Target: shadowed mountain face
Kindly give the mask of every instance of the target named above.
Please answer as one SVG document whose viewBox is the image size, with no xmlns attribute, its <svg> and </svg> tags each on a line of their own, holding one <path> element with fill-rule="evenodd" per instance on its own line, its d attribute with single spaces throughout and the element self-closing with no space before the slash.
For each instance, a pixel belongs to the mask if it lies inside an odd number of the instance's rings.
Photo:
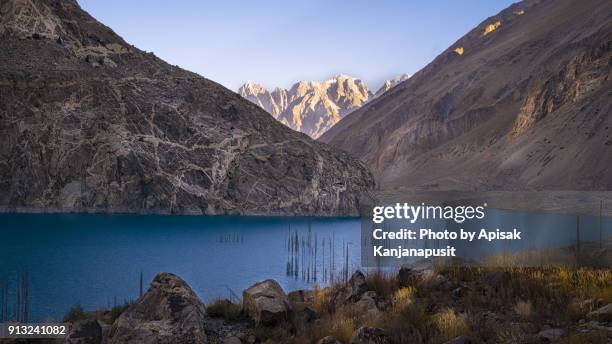
<svg viewBox="0 0 612 344">
<path fill-rule="evenodd" d="M 169 64 L 128 44 L 81 9 L 75 1 L 32 0 L 0 0 L 0 185 L 0 207 L 11 209 L 121 211 L 140 212 L 274 214 L 350 214 L 356 212 L 359 193 L 373 186 L 371 175 L 358 161 L 343 153 L 283 126 L 258 107 L 218 84 Z"/>
<path fill-rule="evenodd" d="M 604 0 L 575 1 L 567 0 L 522 1 L 487 19 L 441 54 L 430 64 L 406 81 L 347 116 L 319 139 L 348 151 L 369 165 L 383 188 L 436 189 L 577 189 L 612 190 L 612 87 L 610 76 L 612 61 L 612 2 Z"/>
</svg>

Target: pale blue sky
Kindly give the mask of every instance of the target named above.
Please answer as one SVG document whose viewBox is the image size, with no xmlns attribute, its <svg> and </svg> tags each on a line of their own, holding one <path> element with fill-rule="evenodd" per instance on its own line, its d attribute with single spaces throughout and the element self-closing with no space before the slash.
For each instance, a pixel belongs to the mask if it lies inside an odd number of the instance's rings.
<svg viewBox="0 0 612 344">
<path fill-rule="evenodd" d="M 392 1 L 332 0 L 270 1 L 124 0 L 78 0 L 82 7 L 95 17 L 113 29 L 127 41 L 146 51 L 151 51 L 168 62 L 198 73 L 235 91 L 246 80 L 259 82 L 271 89 L 275 86 L 288 87 L 298 80 L 323 80 L 340 72 L 364 79 L 373 90 L 385 80 L 401 73 L 413 74 L 428 63 L 443 50 L 483 20 L 508 6 L 515 1 L 501 0 Z"/>
</svg>

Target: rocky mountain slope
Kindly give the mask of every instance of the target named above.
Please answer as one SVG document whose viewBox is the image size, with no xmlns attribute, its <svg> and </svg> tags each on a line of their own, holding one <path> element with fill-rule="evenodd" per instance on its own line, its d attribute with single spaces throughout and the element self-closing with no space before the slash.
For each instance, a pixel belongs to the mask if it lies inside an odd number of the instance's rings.
<svg viewBox="0 0 612 344">
<path fill-rule="evenodd" d="M 302 132 L 316 139 L 347 114 L 359 108 L 375 97 L 384 93 L 400 82 L 410 77 L 406 73 L 393 79 L 385 81 L 384 85 L 373 95 L 364 81 L 342 74 L 323 82 L 311 81 L 299 81 L 289 89 L 277 88 L 270 92 L 263 86 L 249 81 L 239 88 L 238 93 L 245 98 L 261 107 L 284 124 L 295 130 Z"/>
<path fill-rule="evenodd" d="M 362 159 L 373 171 L 383 188 L 480 190 L 485 189 L 537 189 L 612 190 L 612 91 L 610 76 L 612 61 L 612 2 L 603 0 L 576 1 L 566 0 L 530 1 L 518 3 L 487 19 L 443 52 L 431 63 L 408 80 L 349 115 L 322 136 L 320 140 L 341 148 Z"/>
<path fill-rule="evenodd" d="M 288 129 L 258 107 L 214 82 L 166 63 L 152 54 L 138 50 L 82 10 L 75 1 L 39 0 L 0 0 L 0 181 L 0 208 L 7 210 L 48 211 L 110 211 L 223 214 L 355 214 L 360 193 L 373 187 L 371 176 L 364 166 L 347 154 Z"/>
</svg>

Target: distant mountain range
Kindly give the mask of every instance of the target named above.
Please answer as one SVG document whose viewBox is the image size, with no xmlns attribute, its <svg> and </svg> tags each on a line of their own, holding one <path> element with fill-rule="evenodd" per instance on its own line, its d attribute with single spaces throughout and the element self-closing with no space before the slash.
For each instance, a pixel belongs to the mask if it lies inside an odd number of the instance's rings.
<svg viewBox="0 0 612 344">
<path fill-rule="evenodd" d="M 428 65 L 406 81 L 346 116 L 319 139 L 353 154 L 365 162 L 375 175 L 381 189 L 442 190 L 612 190 L 612 36 L 612 2 L 608 0 L 528 0 L 516 4 L 485 20 L 439 55 Z"/>
<path fill-rule="evenodd" d="M 278 87 L 271 91 L 261 85 L 249 81 L 239 88 L 238 92 L 241 96 L 258 105 L 284 124 L 293 129 L 304 133 L 314 138 L 319 137 L 347 114 L 359 108 L 372 99 L 382 94 L 401 82 L 409 78 L 409 74 L 403 74 L 385 82 L 375 94 L 370 91 L 364 81 L 347 75 L 342 74 L 322 82 L 312 81 L 300 81 L 294 84 L 289 90 Z"/>
</svg>

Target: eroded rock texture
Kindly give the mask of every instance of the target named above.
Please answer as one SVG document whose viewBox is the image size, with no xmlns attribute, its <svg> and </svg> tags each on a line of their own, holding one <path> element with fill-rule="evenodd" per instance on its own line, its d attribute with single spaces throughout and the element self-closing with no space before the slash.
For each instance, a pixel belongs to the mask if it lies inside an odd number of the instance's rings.
<svg viewBox="0 0 612 344">
<path fill-rule="evenodd" d="M 178 343 L 208 343 L 205 328 L 205 306 L 187 284 L 178 276 L 168 273 L 160 273 L 154 278 L 148 291 L 123 313 L 111 327 L 108 340 L 108 344 L 131 343 L 149 343 L 153 344 Z"/>
<path fill-rule="evenodd" d="M 288 319 L 289 314 L 292 309 L 291 304 L 287 296 L 280 285 L 274 280 L 269 280 L 271 279 L 256 283 L 243 292 L 243 311 L 258 324 L 270 325 L 271 324 L 278 324 Z"/>
<path fill-rule="evenodd" d="M 42 0 L 2 0 L 0 4 L 0 188 L 0 206 L 6 209 L 114 211 L 223 214 L 356 214 L 360 192 L 374 187 L 370 174 L 358 161 L 343 153 L 288 129 L 258 107 L 218 84 L 169 64 L 132 46 L 80 9 L 76 1 Z"/>
</svg>

